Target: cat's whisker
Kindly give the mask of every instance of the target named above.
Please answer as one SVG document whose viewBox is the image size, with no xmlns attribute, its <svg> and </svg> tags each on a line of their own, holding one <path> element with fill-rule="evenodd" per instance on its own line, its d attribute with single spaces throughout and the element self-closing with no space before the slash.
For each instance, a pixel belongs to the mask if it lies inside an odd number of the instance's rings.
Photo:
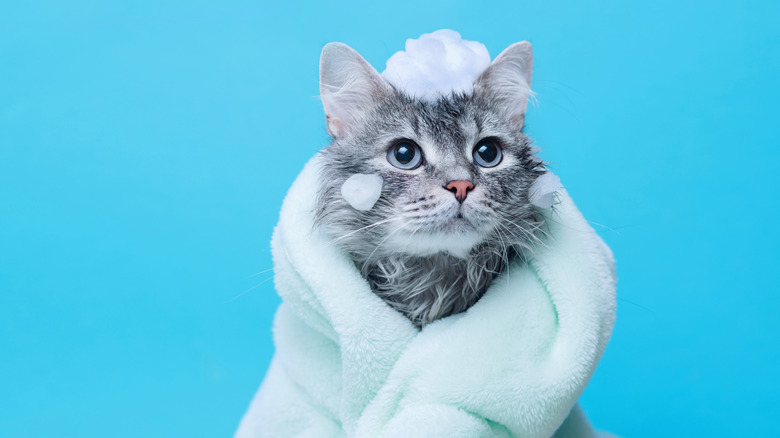
<svg viewBox="0 0 780 438">
<path fill-rule="evenodd" d="M 498 224 L 500 228 L 495 229 L 498 233 L 502 243 L 500 253 L 496 247 L 496 255 L 500 257 L 503 264 L 503 266 L 508 266 L 510 262 L 510 257 L 509 250 L 513 248 L 517 251 L 516 247 L 520 246 L 521 248 L 525 246 L 525 242 L 523 239 L 519 239 L 515 238 L 513 243 L 509 243 L 504 240 L 505 237 L 508 242 L 510 236 L 512 236 L 512 231 L 505 226 L 499 222 Z M 505 233 L 501 231 L 502 227 L 509 235 L 503 234 Z M 504 238 L 501 238 L 502 234 Z"/>
<path fill-rule="evenodd" d="M 270 277 L 253 286 L 249 288 L 237 295 L 227 300 L 222 302 L 222 304 L 227 304 L 237 299 L 255 289 L 266 283 L 274 278 L 274 275 L 271 275 Z"/>
<path fill-rule="evenodd" d="M 268 272 L 272 271 L 274 269 L 273 267 L 268 269 L 251 274 L 244 277 L 245 280 L 256 276 L 261 275 Z"/>
<path fill-rule="evenodd" d="M 602 224 L 596 222 L 590 221 L 586 221 L 592 225 L 600 227 L 617 234 L 619 235 L 623 234 L 621 232 Z"/>
<path fill-rule="evenodd" d="M 402 224 L 402 225 L 392 231 L 379 242 L 376 247 L 369 255 L 366 259 L 366 264 L 368 264 L 371 258 L 381 246 L 388 239 L 394 234 L 402 229 L 406 226 L 406 224 Z"/>
<path fill-rule="evenodd" d="M 512 245 L 518 253 L 525 249 L 532 251 L 534 250 L 533 243 L 528 238 L 528 231 L 522 228 L 517 229 L 523 234 L 517 236 L 514 231 L 499 221 L 495 222 L 499 227 L 507 232 L 511 236 L 513 236 L 513 243 Z M 507 252 L 506 257 L 508 261 L 509 256 Z M 513 224 L 517 227 L 517 224 Z"/>
<path fill-rule="evenodd" d="M 503 218 L 506 222 L 510 224 L 515 226 L 518 231 L 522 232 L 529 242 L 533 241 L 533 243 L 547 247 L 547 244 L 540 239 L 534 232 L 540 232 L 546 237 L 550 236 L 542 229 L 540 225 L 532 224 L 523 219 L 519 219 L 525 223 L 530 229 L 522 226 L 507 218 Z"/>
<path fill-rule="evenodd" d="M 394 220 L 400 219 L 402 215 L 395 215 L 388 218 L 360 228 L 334 239 L 334 242 L 337 242 L 357 233 L 364 230 L 375 227 Z"/>
<path fill-rule="evenodd" d="M 496 230 L 499 231 L 499 237 L 501 241 L 501 250 L 500 254 L 497 254 L 501 259 L 504 265 L 508 265 L 509 261 L 509 254 L 508 252 L 510 245 L 508 242 L 509 236 L 505 235 L 504 232 L 499 229 Z"/>
<path fill-rule="evenodd" d="M 572 225 L 565 224 L 554 219 L 553 215 L 557 213 L 556 212 L 555 208 L 553 208 L 553 214 L 546 216 L 547 220 L 557 225 L 580 233 L 585 233 L 589 231 L 585 228 L 577 228 L 570 226 Z"/>
<path fill-rule="evenodd" d="M 494 221 L 495 225 L 506 231 L 510 236 L 512 236 L 514 241 L 522 242 L 528 239 L 527 232 L 523 228 L 518 226 L 514 224 L 517 229 L 520 233 L 519 236 L 517 232 L 509 228 L 501 219 L 497 219 L 499 220 Z"/>
</svg>

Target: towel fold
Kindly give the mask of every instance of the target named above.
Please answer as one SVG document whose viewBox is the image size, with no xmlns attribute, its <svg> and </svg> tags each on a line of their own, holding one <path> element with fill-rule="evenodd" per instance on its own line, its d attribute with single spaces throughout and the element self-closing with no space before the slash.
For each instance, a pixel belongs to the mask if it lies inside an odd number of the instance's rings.
<svg viewBox="0 0 780 438">
<path fill-rule="evenodd" d="M 483 297 L 467 311 L 429 324 L 421 330 L 375 295 L 348 256 L 313 225 L 321 160 L 318 155 L 308 163 L 287 194 L 272 241 L 276 288 L 283 300 L 274 319 L 275 355 L 261 387 L 240 424 L 236 437 L 386 437 L 391 438 L 516 437 L 588 437 L 596 435 L 576 403 L 596 367 L 609 338 L 615 318 L 615 271 L 611 252 L 579 212 L 564 189 L 558 192 L 558 204 L 544 212 L 548 236 L 526 262 L 518 261 L 497 277 Z"/>
</svg>

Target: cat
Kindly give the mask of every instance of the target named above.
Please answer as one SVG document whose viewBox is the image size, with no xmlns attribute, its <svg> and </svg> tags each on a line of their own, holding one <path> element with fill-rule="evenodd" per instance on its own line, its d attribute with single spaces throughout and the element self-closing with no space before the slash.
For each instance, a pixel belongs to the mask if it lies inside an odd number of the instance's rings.
<svg viewBox="0 0 780 438">
<path fill-rule="evenodd" d="M 543 219 L 530 200 L 533 181 L 546 172 L 544 164 L 534 155 L 536 149 L 523 130 L 532 66 L 531 43 L 523 42 L 511 45 L 489 65 L 473 84 L 473 92 L 454 92 L 431 99 L 417 98 L 390 84 L 354 50 L 340 42 L 326 45 L 320 62 L 320 87 L 331 143 L 321 151 L 324 162 L 314 224 L 328 234 L 352 260 L 377 295 L 420 327 L 439 319 L 465 311 L 479 300 L 494 279 L 512 263 L 521 262 L 538 241 Z M 378 200 L 368 211 L 354 208 L 342 197 L 341 186 L 354 174 L 377 174 L 384 180 Z"/>
</svg>

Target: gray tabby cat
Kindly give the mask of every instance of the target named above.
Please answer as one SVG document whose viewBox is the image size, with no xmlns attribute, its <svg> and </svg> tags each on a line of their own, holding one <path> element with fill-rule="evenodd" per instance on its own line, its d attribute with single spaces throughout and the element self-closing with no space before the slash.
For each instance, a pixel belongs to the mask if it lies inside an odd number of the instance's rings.
<svg viewBox="0 0 780 438">
<path fill-rule="evenodd" d="M 351 257 L 377 295 L 419 326 L 469 309 L 484 293 L 494 278 L 533 247 L 542 219 L 529 200 L 529 189 L 537 177 L 546 172 L 523 130 L 532 66 L 531 43 L 519 42 L 502 52 L 474 83 L 474 92 L 445 95 L 434 101 L 417 99 L 403 93 L 384 80 L 356 51 L 341 43 L 330 43 L 323 49 L 320 66 L 320 89 L 332 143 L 322 151 L 325 162 L 315 221 Z M 341 195 L 341 188 L 346 179 L 357 173 L 380 175 L 384 181 L 379 201 L 368 211 L 353 209 Z"/>
</svg>

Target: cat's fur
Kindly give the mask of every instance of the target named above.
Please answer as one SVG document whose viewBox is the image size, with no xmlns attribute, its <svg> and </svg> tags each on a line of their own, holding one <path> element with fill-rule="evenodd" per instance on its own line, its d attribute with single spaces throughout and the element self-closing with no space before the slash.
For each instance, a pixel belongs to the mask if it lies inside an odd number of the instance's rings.
<svg viewBox="0 0 780 438">
<path fill-rule="evenodd" d="M 530 139 L 522 132 L 531 66 L 530 43 L 514 44 L 498 57 L 476 82 L 473 93 L 443 96 L 436 101 L 425 101 L 406 95 L 389 84 L 356 52 L 342 44 L 330 44 L 324 49 L 321 64 L 321 91 L 333 143 L 322 151 L 325 163 L 315 220 L 354 261 L 375 293 L 419 326 L 466 310 L 480 298 L 495 277 L 534 245 L 541 218 L 529 201 L 529 187 L 545 168 L 533 154 Z M 340 194 L 344 180 L 357 173 L 380 175 L 384 181 L 380 198 L 371 210 L 361 212 L 351 207 Z M 424 163 L 416 170 L 401 170 L 387 162 L 387 151 L 400 139 L 412 139 L 422 148 Z M 497 138 L 503 148 L 503 161 L 495 167 L 485 169 L 476 164 L 472 156 L 474 145 L 485 137 Z M 469 180 L 475 185 L 461 205 L 445 186 L 452 180 Z"/>
</svg>

